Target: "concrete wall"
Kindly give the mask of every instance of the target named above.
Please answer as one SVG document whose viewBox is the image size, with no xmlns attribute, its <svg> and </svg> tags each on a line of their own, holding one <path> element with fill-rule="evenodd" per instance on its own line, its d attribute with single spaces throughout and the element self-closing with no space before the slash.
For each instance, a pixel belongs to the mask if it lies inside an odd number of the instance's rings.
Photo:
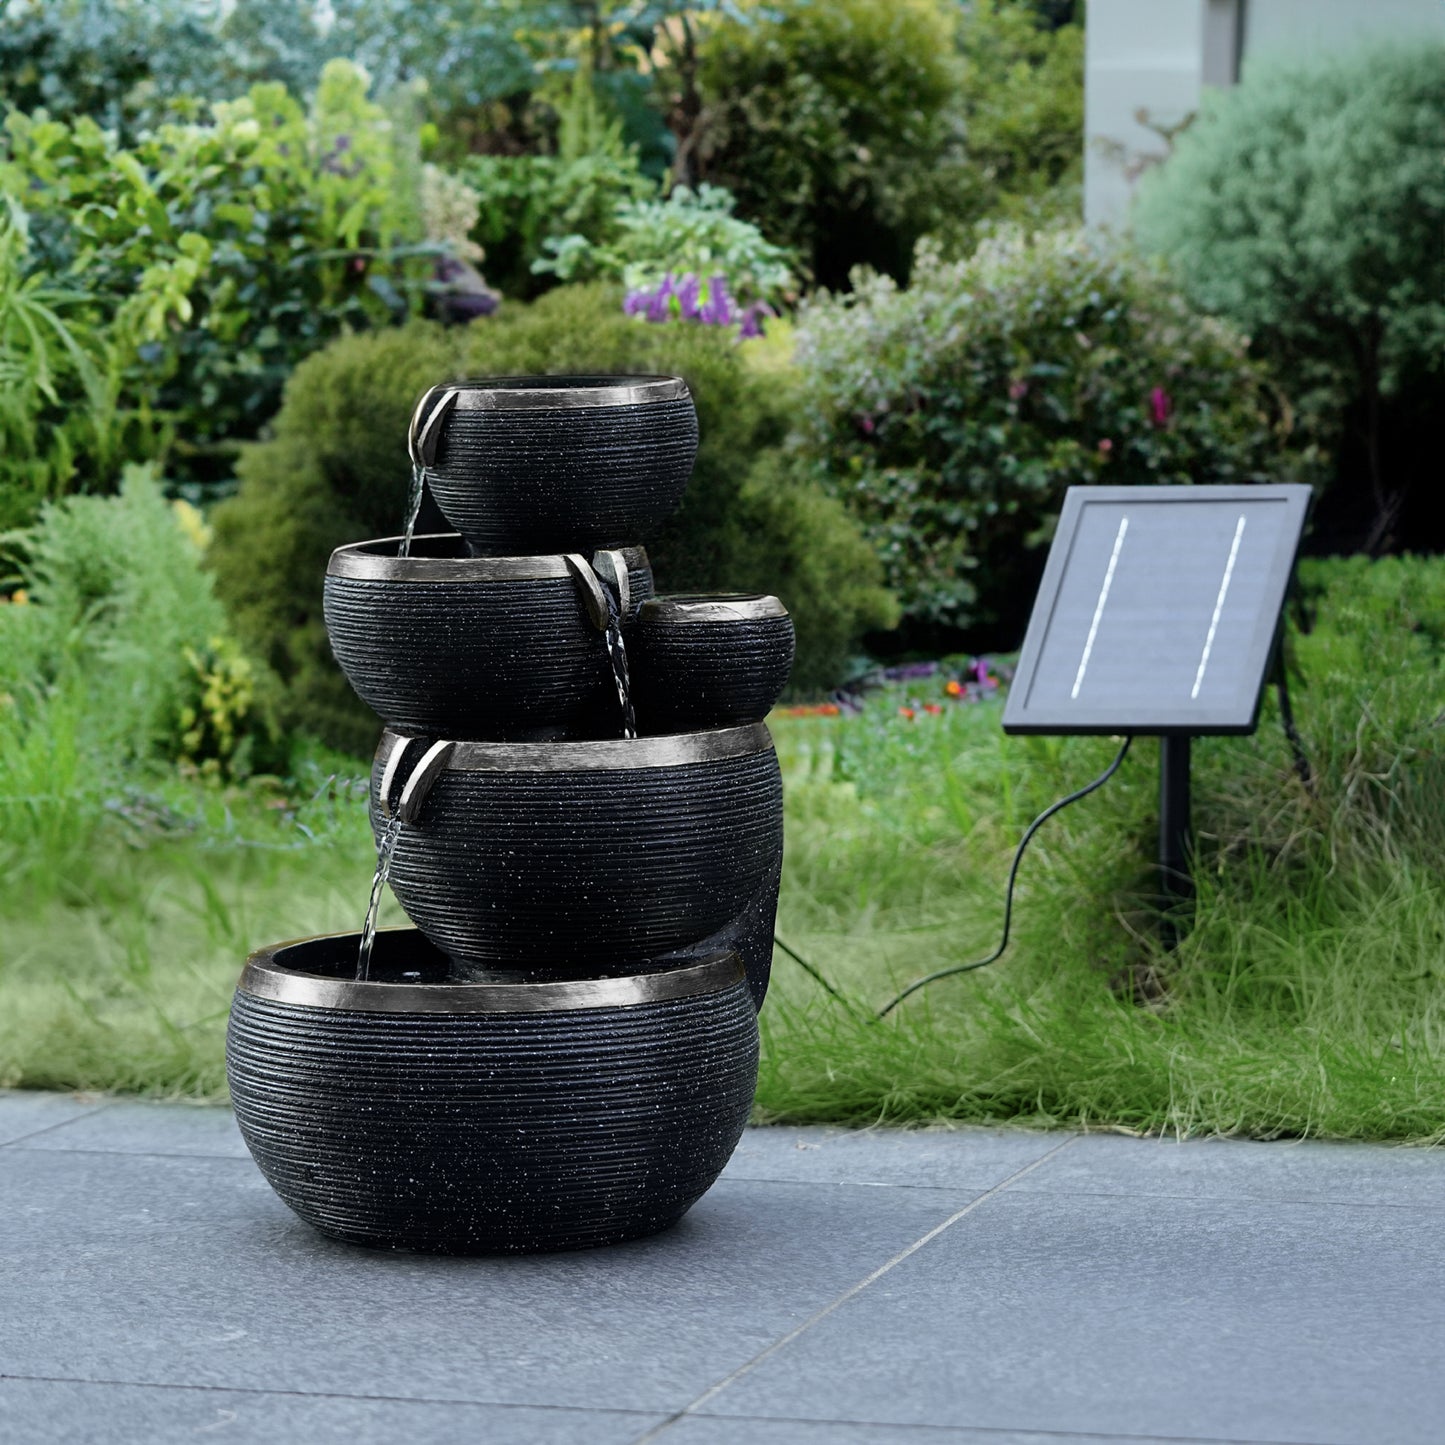
<svg viewBox="0 0 1445 1445">
<path fill-rule="evenodd" d="M 1091 225 L 1124 225 L 1135 174 L 1149 158 L 1164 155 L 1167 143 L 1138 118 L 1142 112 L 1154 126 L 1174 127 L 1196 109 L 1204 86 L 1228 86 L 1255 57 L 1313 55 L 1381 40 L 1429 36 L 1445 40 L 1445 0 L 1089 0 L 1086 22 L 1085 171 L 1085 219 Z"/>
</svg>

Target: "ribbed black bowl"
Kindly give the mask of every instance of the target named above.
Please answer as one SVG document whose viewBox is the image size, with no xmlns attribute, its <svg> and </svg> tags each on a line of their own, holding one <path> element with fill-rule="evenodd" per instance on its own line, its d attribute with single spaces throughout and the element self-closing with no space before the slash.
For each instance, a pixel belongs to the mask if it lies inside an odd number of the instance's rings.
<svg viewBox="0 0 1445 1445">
<path fill-rule="evenodd" d="M 628 644 L 633 696 L 639 732 L 653 734 L 732 725 L 764 719 L 785 687 L 794 659 L 795 641 L 793 623 L 778 598 L 758 595 L 703 594 L 659 597 L 643 603 Z"/>
<path fill-rule="evenodd" d="M 645 967 L 651 959 L 706 938 L 741 914 L 775 870 L 782 842 L 782 794 L 777 760 L 765 726 L 626 741 L 543 743 L 458 743 L 396 842 L 389 883 L 408 916 L 452 958 L 483 965 L 506 962 Z M 378 836 L 385 823 L 379 797 L 390 766 L 389 802 L 403 801 L 403 786 L 426 754 L 423 741 L 409 741 L 398 765 L 391 756 L 402 740 L 387 732 L 373 768 L 372 821 Z"/>
<path fill-rule="evenodd" d="M 425 463 L 431 494 L 453 527 L 482 555 L 581 551 L 630 545 L 650 535 L 678 507 L 693 466 L 699 439 L 692 394 L 680 377 L 558 376 L 501 378 L 459 382 L 432 389 L 418 406 L 412 429 L 413 457 Z"/>
<path fill-rule="evenodd" d="M 641 977 L 565 983 L 456 984 L 423 981 L 445 975 L 445 961 L 410 929 L 378 934 L 370 983 L 352 983 L 357 934 L 316 938 L 261 951 L 250 958 L 233 1002 L 227 1040 L 228 1079 L 238 1124 L 257 1165 L 284 1202 L 310 1224 L 339 1239 L 363 1245 L 452 1253 L 524 1252 L 603 1245 L 651 1233 L 676 1222 L 714 1181 L 738 1142 L 754 1095 L 758 1050 L 755 1014 L 738 959 L 725 953 L 687 969 Z"/>
<path fill-rule="evenodd" d="M 324 612 L 333 653 L 355 691 L 387 724 L 402 731 L 472 738 L 519 739 L 617 736 L 620 729 L 619 707 L 603 638 L 588 617 L 580 589 L 562 556 L 470 558 L 459 535 L 415 537 L 409 558 L 396 556 L 398 538 L 364 542 L 338 549 L 330 559 L 324 587 Z M 626 552 L 631 595 L 628 623 L 653 587 L 645 552 L 638 548 Z"/>
</svg>

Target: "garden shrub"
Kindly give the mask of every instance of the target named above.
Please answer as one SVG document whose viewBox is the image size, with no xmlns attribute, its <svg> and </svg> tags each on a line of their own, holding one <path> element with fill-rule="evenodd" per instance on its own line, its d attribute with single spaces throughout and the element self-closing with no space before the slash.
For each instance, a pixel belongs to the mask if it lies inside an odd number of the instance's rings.
<svg viewBox="0 0 1445 1445">
<path fill-rule="evenodd" d="M 615 288 L 561 287 L 529 306 L 514 305 L 482 330 L 450 333 L 428 324 L 340 340 L 299 367 L 290 384 L 271 439 L 249 449 L 241 464 L 239 494 L 216 510 L 212 557 L 220 589 L 244 640 L 287 679 L 289 721 L 353 753 L 373 747 L 378 724 L 352 697 L 326 647 L 319 602 L 327 554 L 338 544 L 396 532 L 400 524 L 410 476 L 404 437 L 412 405 L 426 386 L 453 375 L 588 372 L 664 372 L 685 375 L 696 399 L 702 439 L 693 479 L 678 517 L 647 542 L 660 588 L 677 591 L 764 588 L 780 594 L 799 619 L 801 679 L 820 686 L 859 631 L 889 623 L 888 604 L 847 513 L 833 500 L 796 482 L 749 481 L 750 468 L 781 441 L 788 423 L 788 389 L 778 377 L 753 375 L 733 338 L 715 328 L 649 324 L 623 315 Z"/>
<path fill-rule="evenodd" d="M 851 266 L 862 261 L 894 274 L 904 274 L 915 241 L 935 219 L 940 170 L 957 158 L 960 136 L 953 109 L 961 80 L 955 48 L 955 7 L 940 0 L 781 0 L 716 25 L 702 41 L 698 83 L 705 105 L 691 159 L 694 179 L 722 185 L 737 195 L 740 213 L 757 224 L 771 241 L 796 248 L 820 284 L 844 284 Z"/>
<path fill-rule="evenodd" d="M 798 355 L 803 377 L 798 443 L 863 522 L 914 627 L 937 632 L 980 627 L 993 634 L 986 646 L 1015 645 L 1063 492 L 1074 484 L 1280 481 L 1298 476 L 1304 461 L 1285 450 L 1285 428 L 1266 378 L 1236 331 L 1194 312 L 1157 270 L 1076 230 L 1036 234 L 1003 227 L 965 261 L 945 263 L 931 246 L 921 246 L 909 288 L 860 272 L 848 297 L 821 295 L 803 309 L 798 328 Z"/>
<path fill-rule="evenodd" d="M 240 653 L 198 547 L 150 468 L 127 467 L 119 495 L 76 497 L 45 505 L 34 526 L 5 535 L 5 545 L 21 554 L 20 587 L 0 609 L 0 718 L 12 758 L 25 755 L 30 734 L 69 733 L 75 786 L 97 790 L 117 785 L 125 766 L 181 759 L 207 773 L 235 777 L 276 760 L 270 680 Z M 0 795 L 18 792 L 0 785 Z"/>
<path fill-rule="evenodd" d="M 394 320 L 407 309 L 404 263 L 388 259 L 410 201 L 393 164 L 390 122 L 366 96 L 366 75 L 346 61 L 326 65 L 309 111 L 277 84 L 258 85 L 242 100 L 213 104 L 208 124 L 164 124 L 127 148 L 85 116 L 71 123 L 13 111 L 6 119 L 0 185 L 30 210 L 34 269 L 64 279 L 100 317 L 114 316 L 144 297 L 141 317 L 150 335 L 126 368 L 120 394 L 129 407 L 164 414 L 185 444 L 176 461 L 193 460 L 235 438 L 254 436 L 275 408 L 284 379 L 299 359 L 340 332 Z"/>
<path fill-rule="evenodd" d="M 1426 42 L 1299 62 L 1252 65 L 1238 87 L 1206 95 L 1197 119 L 1179 138 L 1170 159 L 1142 182 L 1132 221 L 1140 244 L 1167 257 L 1190 299 L 1244 329 L 1271 360 L 1327 440 L 1345 443 L 1340 482 L 1353 495 L 1331 500 L 1369 550 L 1399 539 L 1418 544 L 1419 532 L 1400 511 L 1413 485 L 1421 524 L 1437 481 L 1436 414 L 1445 361 L 1445 174 L 1445 45 Z M 1352 472 L 1365 480 L 1356 493 Z"/>
</svg>

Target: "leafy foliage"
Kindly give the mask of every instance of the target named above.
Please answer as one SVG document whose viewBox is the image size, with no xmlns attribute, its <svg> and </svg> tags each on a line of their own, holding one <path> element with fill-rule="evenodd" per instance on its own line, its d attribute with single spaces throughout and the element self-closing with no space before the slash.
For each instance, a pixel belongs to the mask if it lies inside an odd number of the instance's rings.
<svg viewBox="0 0 1445 1445">
<path fill-rule="evenodd" d="M 959 85 L 954 8 L 940 0 L 827 0 L 781 0 L 732 23 L 715 25 L 702 40 L 698 81 L 705 106 L 692 152 L 694 177 L 725 186 L 737 196 L 740 212 L 773 240 L 796 248 L 821 284 L 837 286 L 858 261 L 903 274 L 915 241 L 930 225 L 938 171 L 958 156 L 960 137 L 951 108 Z"/>
<path fill-rule="evenodd" d="M 687 377 L 698 406 L 702 443 L 686 500 L 676 519 L 647 543 L 660 587 L 672 590 L 765 590 L 778 592 L 793 612 L 799 635 L 799 682 L 813 687 L 833 683 L 858 632 L 891 621 L 890 600 L 879 586 L 877 565 L 842 507 L 812 485 L 749 465 L 780 443 L 787 425 L 787 393 L 775 377 L 752 374 L 733 338 L 706 327 L 651 327 L 623 315 L 614 288 L 561 287 L 529 306 L 513 306 L 485 329 L 451 333 L 427 324 L 340 340 L 296 369 L 271 440 L 250 449 L 240 464 L 241 490 L 215 512 L 217 583 L 245 640 L 286 679 L 290 721 L 345 748 L 365 752 L 374 742 L 376 721 L 352 698 L 329 653 L 319 611 L 326 555 L 338 544 L 397 531 L 407 493 L 406 423 L 417 395 L 441 378 L 466 374 L 665 372 Z"/>
<path fill-rule="evenodd" d="M 1167 256 L 1190 298 L 1248 331 L 1274 362 L 1332 441 L 1348 405 L 1364 434 L 1363 469 L 1369 477 L 1373 518 L 1363 538 L 1369 549 L 1406 534 L 1397 524 L 1406 487 L 1435 481 L 1435 446 L 1387 448 L 1391 398 L 1433 435 L 1445 349 L 1445 173 L 1439 162 L 1445 141 L 1445 45 L 1368 50 L 1309 62 L 1252 67 L 1238 88 L 1206 97 L 1197 120 L 1179 139 L 1170 160 L 1142 183 L 1133 222 L 1141 244 Z"/>
<path fill-rule="evenodd" d="M 1015 626 L 1066 487 L 1091 483 L 1279 480 L 1296 473 L 1268 382 L 1238 333 L 1193 311 L 1157 271 L 1076 231 L 1030 234 L 1006 227 L 984 242 L 969 260 L 948 264 L 929 246 L 920 247 L 910 288 L 860 272 L 852 296 L 820 296 L 803 309 L 798 335 L 805 390 L 799 413 L 800 445 L 865 524 L 911 622 L 939 627 Z"/>
<path fill-rule="evenodd" d="M 21 587 L 0 610 L 0 853 L 9 877 L 55 863 L 54 850 L 84 847 L 110 793 L 122 789 L 127 770 L 160 759 L 188 758 L 209 773 L 233 776 L 273 761 L 278 740 L 269 717 L 268 681 L 240 657 L 198 551 L 149 468 L 129 467 L 118 495 L 77 497 L 46 505 L 34 526 L 6 535 L 5 544 L 21 553 Z M 225 686 L 220 670 L 249 684 L 244 694 Z"/>
<path fill-rule="evenodd" d="M 309 112 L 278 84 L 257 85 L 242 101 L 215 103 L 210 124 L 165 124 L 127 149 L 86 117 L 70 123 L 14 112 L 6 119 L 7 156 L 0 168 L 0 182 L 30 206 L 36 261 L 86 297 L 101 318 L 133 313 L 145 341 L 128 360 L 119 385 L 134 405 L 166 415 L 193 450 L 254 434 L 275 408 L 284 378 L 300 358 L 340 332 L 391 320 L 406 311 L 401 264 L 388 256 L 402 218 L 389 124 L 383 111 L 366 99 L 366 77 L 347 61 L 327 65 Z"/>
<path fill-rule="evenodd" d="M 733 215 L 736 198 L 721 188 L 705 184 L 696 192 L 677 185 L 666 199 L 624 201 L 614 213 L 614 242 L 598 245 L 581 235 L 549 237 L 545 247 L 553 254 L 534 264 L 534 270 L 551 272 L 563 279 L 620 279 L 630 293 L 655 288 L 669 275 L 690 273 L 702 279 L 722 275 L 742 301 L 775 303 L 791 290 L 793 280 L 789 252 L 768 242 L 757 227 Z"/>
</svg>

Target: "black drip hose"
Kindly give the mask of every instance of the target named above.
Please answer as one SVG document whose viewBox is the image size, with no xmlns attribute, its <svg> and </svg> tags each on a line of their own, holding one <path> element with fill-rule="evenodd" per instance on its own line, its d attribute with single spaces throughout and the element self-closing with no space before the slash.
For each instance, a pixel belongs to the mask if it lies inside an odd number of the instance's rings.
<svg viewBox="0 0 1445 1445">
<path fill-rule="evenodd" d="M 1295 723 L 1288 686 L 1287 669 L 1282 646 L 1277 658 L 1274 682 L 1278 700 L 1282 727 L 1291 751 L 1295 771 L 1306 791 L 1313 792 L 1314 777 L 1311 765 L 1301 736 Z"/>
</svg>

